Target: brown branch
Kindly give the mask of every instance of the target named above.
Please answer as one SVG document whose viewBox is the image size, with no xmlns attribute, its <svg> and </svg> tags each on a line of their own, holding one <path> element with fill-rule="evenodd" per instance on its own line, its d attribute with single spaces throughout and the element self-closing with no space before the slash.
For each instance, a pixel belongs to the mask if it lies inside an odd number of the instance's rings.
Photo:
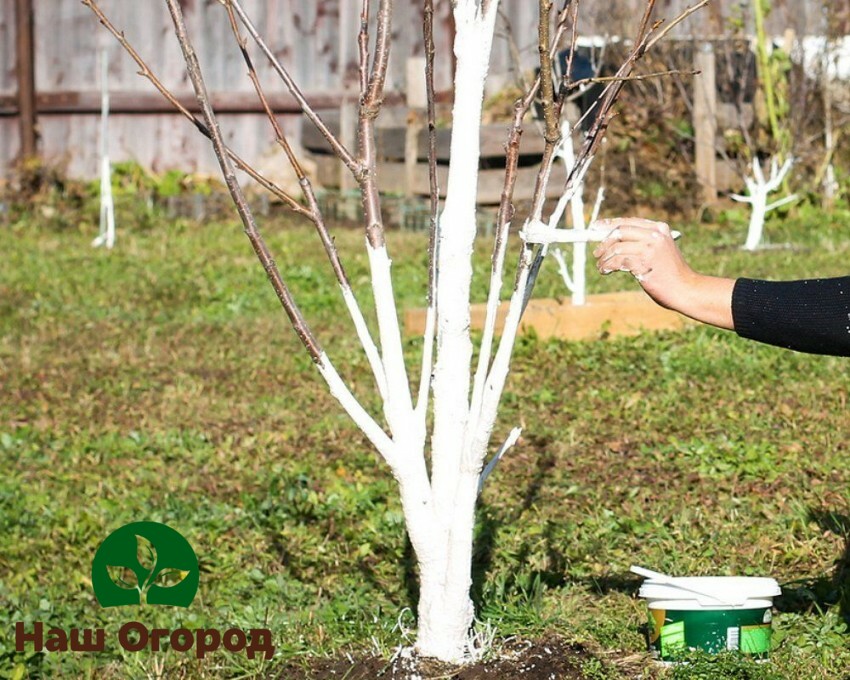
<svg viewBox="0 0 850 680">
<path fill-rule="evenodd" d="M 205 137 L 212 140 L 212 134 L 207 125 L 184 106 L 171 91 L 167 89 L 152 71 L 144 60 L 126 39 L 123 32 L 118 30 L 111 22 L 98 5 L 96 0 L 82 0 L 82 4 L 90 9 L 96 16 L 101 24 L 111 33 L 140 68 L 139 75 L 147 79 L 177 111 L 190 121 Z M 298 214 L 309 218 L 310 214 L 308 210 L 295 199 L 274 183 L 257 171 L 230 148 L 225 145 L 225 152 L 238 168 L 247 174 L 274 195 L 281 199 L 289 208 Z"/>
<path fill-rule="evenodd" d="M 688 8 L 666 25 L 664 29 L 648 42 L 646 49 L 650 49 L 667 35 L 673 28 L 693 14 L 709 4 L 713 0 L 701 0 L 698 4 Z"/>
<path fill-rule="evenodd" d="M 627 76 L 613 76 L 591 77 L 575 81 L 569 85 L 569 89 L 573 89 L 585 85 L 595 83 L 628 82 L 652 79 L 669 76 L 692 76 L 699 75 L 700 71 L 695 70 L 672 69 L 668 70 L 655 72 L 644 74 L 635 74 Z"/>
<path fill-rule="evenodd" d="M 385 241 L 379 189 L 377 183 L 377 153 L 375 137 L 375 120 L 381 110 L 391 45 L 392 0 L 381 0 L 378 13 L 378 29 L 370 77 L 365 93 L 361 96 L 358 131 L 359 163 L 362 171 L 356 176 L 361 190 L 361 197 L 366 224 L 366 236 L 369 243 L 373 248 L 384 247 Z"/>
<path fill-rule="evenodd" d="M 560 138 L 560 131 L 555 106 L 555 97 L 552 73 L 552 56 L 550 52 L 550 17 L 552 6 L 552 0 L 539 0 L 538 45 L 540 63 L 541 85 L 541 102 L 543 110 L 544 124 L 544 138 L 548 146 L 557 144 Z"/>
<path fill-rule="evenodd" d="M 355 176 L 361 174 L 363 170 L 361 166 L 346 147 L 342 143 L 337 136 L 333 134 L 318 114 L 309 103 L 287 70 L 266 43 L 255 27 L 242 6 L 241 0 L 228 0 L 232 5 L 241 22 L 261 50 L 266 56 L 273 68 L 297 102 L 303 113 L 329 143 L 334 153 Z"/>
<path fill-rule="evenodd" d="M 359 63 L 359 73 L 361 97 L 365 96 L 368 85 L 369 55 L 368 53 L 369 39 L 369 32 L 368 28 L 371 0 L 363 0 L 361 9 L 360 28 L 358 35 Z"/>
<path fill-rule="evenodd" d="M 381 0 L 379 6 L 376 42 L 371 74 L 365 96 L 363 100 L 361 113 L 373 118 L 378 115 L 382 102 L 388 67 L 391 41 L 391 24 L 393 9 L 393 0 Z"/>
<path fill-rule="evenodd" d="M 272 285 L 296 333 L 315 363 L 324 365 L 323 352 L 290 292 L 258 229 L 252 212 L 237 178 L 221 134 L 215 113 L 210 103 L 209 97 L 194 48 L 188 35 L 180 6 L 178 0 L 166 0 L 187 67 L 187 72 L 192 83 L 208 129 L 213 147 L 227 186 L 238 212 L 246 234 Z"/>
<path fill-rule="evenodd" d="M 226 7 L 232 31 L 247 67 L 250 80 L 272 126 L 277 143 L 281 146 L 299 180 L 301 188 L 310 210 L 309 218 L 314 224 L 337 280 L 344 289 L 351 289 L 350 282 L 323 217 L 312 184 L 293 151 L 268 101 L 247 48 L 247 41 L 242 35 L 231 2 L 227 0 Z"/>
<path fill-rule="evenodd" d="M 429 187 L 430 199 L 429 239 L 429 267 L 428 306 L 435 304 L 435 296 L 437 273 L 436 269 L 437 257 L 439 197 L 437 162 L 436 99 L 434 81 L 434 63 L 435 53 L 434 30 L 434 5 L 433 0 L 425 0 L 423 22 L 423 34 L 426 65 L 425 75 L 427 108 L 428 146 Z"/>
</svg>

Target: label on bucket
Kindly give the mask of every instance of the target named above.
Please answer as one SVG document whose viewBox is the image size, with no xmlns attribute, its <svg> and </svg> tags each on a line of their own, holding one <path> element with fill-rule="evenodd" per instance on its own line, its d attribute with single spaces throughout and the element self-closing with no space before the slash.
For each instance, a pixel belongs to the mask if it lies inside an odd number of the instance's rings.
<svg viewBox="0 0 850 680">
<path fill-rule="evenodd" d="M 740 631 L 740 651 L 746 654 L 764 654 L 768 652 L 770 648 L 771 632 L 771 624 L 760 624 L 762 625 L 745 626 L 741 626 Z"/>
<path fill-rule="evenodd" d="M 680 653 L 688 649 L 700 649 L 710 653 L 718 653 L 725 650 L 738 650 L 742 653 L 760 658 L 767 658 L 770 649 L 771 633 L 769 610 L 759 609 L 703 610 L 699 611 L 650 609 L 650 646 L 657 656 L 666 661 L 674 660 Z"/>
</svg>

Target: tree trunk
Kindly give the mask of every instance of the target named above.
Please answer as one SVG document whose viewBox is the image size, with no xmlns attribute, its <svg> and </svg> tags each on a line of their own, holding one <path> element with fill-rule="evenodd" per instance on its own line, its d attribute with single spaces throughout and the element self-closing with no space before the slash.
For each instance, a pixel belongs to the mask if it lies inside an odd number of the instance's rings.
<svg viewBox="0 0 850 680">
<path fill-rule="evenodd" d="M 443 543 L 432 555 L 419 556 L 420 588 L 420 599 L 418 609 L 418 632 L 416 647 L 421 654 L 450 662 L 461 662 L 468 658 L 470 650 L 470 633 L 474 620 L 474 607 L 470 596 L 473 534 L 476 501 L 478 493 L 478 475 L 461 475 L 454 504 L 454 520 L 450 531 L 442 533 Z"/>
<path fill-rule="evenodd" d="M 437 357 L 434 373 L 434 427 L 432 441 L 432 487 L 439 540 L 435 550 L 417 554 L 421 579 L 417 649 L 423 654 L 447 661 L 462 661 L 466 655 L 474 611 L 470 596 L 473 528 L 479 477 L 486 447 L 472 447 L 472 435 L 479 428 L 478 413 L 470 413 L 470 377 L 472 357 L 469 308 L 473 250 L 476 233 L 476 203 L 480 149 L 481 114 L 498 2 L 493 0 L 484 7 L 473 0 L 460 0 L 453 9 L 457 28 L 454 51 L 457 61 L 450 163 L 444 210 L 440 217 L 440 233 L 437 265 L 439 274 L 436 290 L 437 310 Z"/>
</svg>

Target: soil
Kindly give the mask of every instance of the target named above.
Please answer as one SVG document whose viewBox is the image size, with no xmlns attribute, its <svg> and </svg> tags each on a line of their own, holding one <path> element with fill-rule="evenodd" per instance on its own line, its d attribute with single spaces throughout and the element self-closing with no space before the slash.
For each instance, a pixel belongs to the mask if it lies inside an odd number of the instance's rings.
<svg viewBox="0 0 850 680">
<path fill-rule="evenodd" d="M 280 680 L 455 680 L 508 680 L 581 680 L 587 677 L 581 668 L 592 662 L 597 669 L 602 662 L 586 648 L 556 637 L 535 641 L 513 640 L 504 644 L 499 655 L 494 658 L 459 667 L 421 658 L 409 651 L 399 655 L 391 661 L 377 657 L 318 659 L 313 661 L 306 667 L 293 664 L 285 668 L 279 676 Z"/>
</svg>

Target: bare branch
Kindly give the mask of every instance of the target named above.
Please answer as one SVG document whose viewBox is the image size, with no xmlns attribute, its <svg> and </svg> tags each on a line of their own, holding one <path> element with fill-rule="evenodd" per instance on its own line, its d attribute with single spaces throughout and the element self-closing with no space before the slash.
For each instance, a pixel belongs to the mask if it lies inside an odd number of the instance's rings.
<svg viewBox="0 0 850 680">
<path fill-rule="evenodd" d="M 360 28 L 358 35 L 359 67 L 359 76 L 361 97 L 365 97 L 368 86 L 369 70 L 369 32 L 368 28 L 371 0 L 363 0 L 361 9 Z"/>
<path fill-rule="evenodd" d="M 713 1 L 711 0 L 701 0 L 699 3 L 686 9 L 682 13 L 667 24 L 662 31 L 661 31 L 647 43 L 646 49 L 649 50 L 667 35 L 674 28 L 680 23 Z"/>
<path fill-rule="evenodd" d="M 294 329 L 330 387 L 332 392 L 352 418 L 388 461 L 390 465 L 394 464 L 394 449 L 392 442 L 369 414 L 364 410 L 339 376 L 310 329 L 284 281 L 258 229 L 252 212 L 236 176 L 234 167 L 227 154 L 216 116 L 210 102 L 199 63 L 185 24 L 178 0 L 166 0 L 186 64 L 189 77 L 192 83 L 207 126 L 211 133 L 211 141 L 224 178 L 248 237 Z"/>
<path fill-rule="evenodd" d="M 97 4 L 96 0 L 82 0 L 82 4 L 89 8 L 97 17 L 101 24 L 111 33 L 140 68 L 139 74 L 150 82 L 176 110 L 191 122 L 208 139 L 212 138 L 211 133 L 206 124 L 189 111 L 179 101 L 162 83 L 154 74 L 140 55 L 125 38 L 124 33 L 115 27 Z M 293 211 L 305 217 L 309 217 L 309 211 L 294 198 L 256 170 L 231 149 L 225 145 L 226 153 L 239 169 L 246 173 L 266 189 L 279 198 Z"/>
<path fill-rule="evenodd" d="M 378 12 L 378 23 L 375 50 L 371 72 L 365 96 L 361 104 L 363 108 L 362 113 L 373 119 L 378 115 L 382 101 L 388 66 L 390 50 L 392 10 L 393 0 L 381 0 Z"/>
<path fill-rule="evenodd" d="M 226 7 L 232 31 L 245 61 L 251 81 L 273 129 L 278 143 L 282 148 L 299 180 L 301 188 L 310 210 L 310 218 L 316 229 L 333 271 L 342 290 L 342 294 L 362 346 L 366 354 L 382 398 L 386 398 L 386 377 L 377 347 L 370 333 L 333 240 L 322 215 L 312 183 L 301 166 L 282 130 L 270 106 L 247 48 L 247 42 L 241 34 L 231 1 L 227 0 Z"/>
<path fill-rule="evenodd" d="M 598 83 L 629 82 L 646 80 L 672 76 L 690 76 L 699 75 L 699 71 L 693 70 L 687 70 L 673 69 L 645 74 L 634 74 L 626 76 L 606 76 L 585 78 L 570 84 L 570 89 L 589 84 Z"/>
<path fill-rule="evenodd" d="M 552 7 L 552 0 L 539 0 L 538 47 L 540 57 L 541 99 L 545 127 L 544 132 L 544 138 L 548 144 L 556 144 L 560 138 L 560 133 L 555 106 L 555 97 L 552 73 L 552 57 L 550 51 L 550 15 Z"/>
<path fill-rule="evenodd" d="M 436 289 L 438 273 L 437 268 L 439 235 L 438 230 L 439 192 L 437 168 L 436 101 L 434 83 L 434 57 L 435 53 L 434 32 L 434 7 L 433 0 L 425 0 L 423 15 L 423 35 L 426 64 L 425 73 L 427 109 L 429 181 L 430 203 L 428 261 L 429 277 L 427 299 L 426 326 L 423 339 L 423 348 L 419 389 L 416 407 L 423 419 L 427 410 L 427 403 L 430 389 L 436 326 Z"/>
<path fill-rule="evenodd" d="M 294 81 L 287 70 L 262 38 L 243 8 L 240 0 L 229 0 L 243 25 L 261 50 L 266 56 L 273 68 L 282 80 L 299 105 L 304 114 L 328 142 L 336 155 L 355 176 L 362 174 L 362 168 L 349 151 L 336 136 L 330 130 L 321 118 L 307 101 L 300 89 Z"/>
</svg>

